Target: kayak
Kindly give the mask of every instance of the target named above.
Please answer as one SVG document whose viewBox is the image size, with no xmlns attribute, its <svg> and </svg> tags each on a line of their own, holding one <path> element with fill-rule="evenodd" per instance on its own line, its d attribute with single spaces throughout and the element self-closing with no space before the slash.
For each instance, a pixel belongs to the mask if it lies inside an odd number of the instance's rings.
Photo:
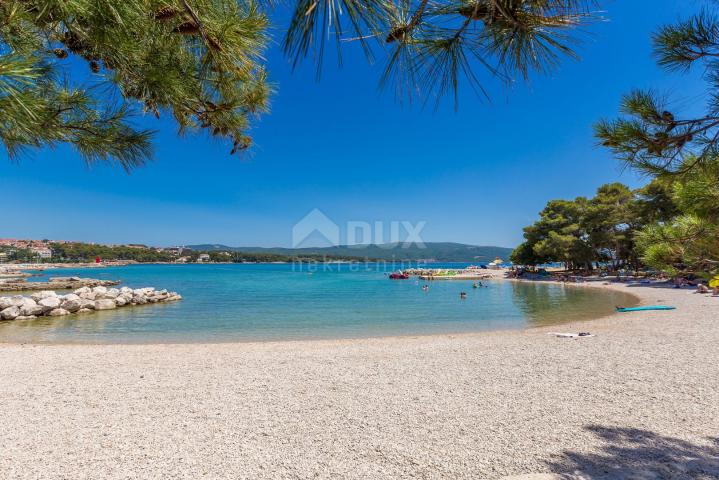
<svg viewBox="0 0 719 480">
<path fill-rule="evenodd" d="M 652 306 L 645 306 L 635 307 L 623 308 L 617 307 L 616 311 L 621 312 L 645 311 L 652 310 L 673 310 L 677 308 L 672 306 L 658 305 Z"/>
<path fill-rule="evenodd" d="M 409 279 L 409 275 L 408 274 L 400 273 L 393 273 L 389 275 L 390 280 L 391 279 Z"/>
</svg>

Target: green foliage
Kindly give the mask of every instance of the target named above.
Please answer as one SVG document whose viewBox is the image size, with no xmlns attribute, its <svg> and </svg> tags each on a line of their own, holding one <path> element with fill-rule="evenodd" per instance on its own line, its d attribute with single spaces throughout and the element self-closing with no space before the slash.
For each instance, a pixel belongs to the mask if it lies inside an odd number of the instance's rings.
<svg viewBox="0 0 719 480">
<path fill-rule="evenodd" d="M 152 131 L 138 128 L 132 119 L 141 112 L 157 117 L 168 115 L 176 121 L 179 133 L 203 131 L 232 143 L 230 154 L 245 151 L 253 142 L 248 132 L 254 119 L 268 109 L 269 86 L 261 55 L 267 42 L 268 17 L 256 0 L 8 0 L 0 2 L 0 140 L 13 160 L 29 150 L 70 143 L 88 163 L 103 161 L 115 162 L 129 170 L 152 158 Z M 400 94 L 421 92 L 425 101 L 452 92 L 456 103 L 459 86 L 464 81 L 483 94 L 478 67 L 509 83 L 516 75 L 526 78 L 533 71 L 552 71 L 564 56 L 574 56 L 573 45 L 577 39 L 570 34 L 592 17 L 593 0 L 450 0 L 446 2 L 369 0 L 297 0 L 284 41 L 285 52 L 296 61 L 318 52 L 318 74 L 327 38 L 333 36 L 337 53 L 341 52 L 340 43 L 358 41 L 372 59 L 374 43 L 388 55 L 381 84 L 393 83 Z M 69 66 L 80 63 L 87 67 L 87 80 Z"/>
<path fill-rule="evenodd" d="M 645 196 L 646 190 L 632 191 L 622 184 L 614 183 L 601 186 L 594 197 L 590 199 L 579 197 L 572 201 L 562 200 L 551 200 L 540 214 L 540 219 L 532 225 L 524 229 L 525 242 L 513 252 L 511 259 L 515 264 L 532 265 L 551 262 L 563 262 L 571 269 L 583 268 L 591 269 L 594 262 L 609 263 L 614 267 L 625 266 L 638 267 L 639 261 L 634 242 L 635 233 L 646 223 L 643 212 L 647 210 L 655 210 L 651 206 L 652 198 Z"/>
<path fill-rule="evenodd" d="M 113 160 L 128 169 L 141 164 L 151 157 L 151 131 L 135 129 L 130 120 L 131 114 L 143 111 L 158 117 L 164 113 L 176 119 L 180 132 L 203 129 L 211 134 L 231 140 L 233 153 L 246 149 L 251 141 L 247 133 L 252 118 L 267 109 L 268 88 L 265 73 L 260 61 L 266 38 L 267 18 L 251 0 L 123 0 L 16 0 L 0 2 L 0 139 L 13 159 L 25 149 L 69 143 L 89 162 Z M 71 78 L 69 66 L 72 59 L 86 64 L 91 81 Z"/>
<path fill-rule="evenodd" d="M 682 174 L 699 165 L 710 163 L 719 152 L 719 95 L 715 92 L 719 86 L 719 64 L 716 60 L 719 55 L 719 18 L 715 15 L 716 3 L 712 1 L 711 6 L 689 18 L 661 28 L 654 36 L 654 52 L 660 66 L 668 70 L 686 71 L 696 64 L 703 69 L 709 86 L 707 97 L 706 113 L 697 117 L 677 115 L 664 98 L 652 91 L 635 91 L 625 96 L 621 103 L 621 117 L 614 120 L 602 120 L 595 127 L 596 135 L 603 145 L 611 149 L 617 157 L 631 167 L 650 175 L 673 174 Z"/>
<path fill-rule="evenodd" d="M 549 262 L 548 260 L 540 257 L 534 250 L 534 246 L 530 241 L 525 241 L 515 248 L 510 255 L 509 260 L 516 265 L 535 265 Z"/>
<path fill-rule="evenodd" d="M 478 246 L 447 242 L 427 242 L 420 246 L 415 244 L 409 245 L 395 244 L 393 248 L 386 245 L 365 245 L 295 248 L 232 247 L 224 245 L 213 245 L 207 244 L 190 246 L 193 250 L 204 251 L 238 251 L 246 253 L 270 253 L 289 256 L 300 256 L 313 255 L 319 257 L 324 256 L 336 258 L 365 259 L 375 259 L 391 261 L 415 261 L 431 259 L 440 262 L 489 262 L 498 257 L 505 259 L 511 254 L 512 250 L 508 248 L 489 246 Z"/>
<path fill-rule="evenodd" d="M 283 44 L 286 53 L 296 61 L 317 52 L 319 74 L 328 31 L 333 33 L 338 53 L 343 40 L 359 41 L 369 58 L 373 58 L 372 42 L 387 52 L 387 61 L 381 81 L 382 86 L 392 83 L 399 94 L 411 95 L 419 90 L 428 100 L 433 94 L 438 97 L 451 92 L 457 102 L 457 90 L 462 78 L 478 91 L 483 92 L 476 67 L 484 68 L 492 75 L 509 81 L 517 74 L 526 78 L 531 71 L 549 71 L 555 68 L 563 56 L 574 56 L 573 45 L 577 40 L 568 33 L 592 18 L 593 0 L 451 0 L 446 2 L 369 0 L 359 2 L 355 0 L 298 0 Z M 345 32 L 353 37 L 345 39 Z"/>
<path fill-rule="evenodd" d="M 653 181 L 641 190 L 635 208 L 638 224 L 645 224 L 635 235 L 636 245 L 632 248 L 646 265 L 675 274 L 687 272 L 709 275 L 719 271 L 719 93 L 719 61 L 719 18 L 716 14 L 717 2 L 712 2 L 703 10 L 687 19 L 660 28 L 653 38 L 655 55 L 660 66 L 668 70 L 685 72 L 697 64 L 704 69 L 709 88 L 705 114 L 695 117 L 681 117 L 669 108 L 667 101 L 654 92 L 636 90 L 623 98 L 621 118 L 599 122 L 595 128 L 597 137 L 627 165 L 651 176 Z"/>
<path fill-rule="evenodd" d="M 609 264 L 614 268 L 626 266 L 636 269 L 643 265 L 673 274 L 690 273 L 708 276 L 719 273 L 719 160 L 693 169 L 686 175 L 656 178 L 645 187 L 632 191 L 622 184 L 615 183 L 601 186 L 592 199 L 578 198 L 572 201 L 551 200 L 540 214 L 540 220 L 525 228 L 525 241 L 512 254 L 511 259 L 515 264 L 534 265 L 550 262 L 563 262 L 570 268 L 591 267 L 592 262 Z"/>
<path fill-rule="evenodd" d="M 660 178 L 655 178 L 649 183 L 635 192 L 637 196 L 634 207 L 638 218 L 641 224 L 648 224 L 656 222 L 665 222 L 670 220 L 679 214 L 679 210 L 674 199 L 673 190 L 673 184 L 671 180 Z"/>
<path fill-rule="evenodd" d="M 32 252 L 28 249 L 19 249 L 11 247 L 4 246 L 0 246 L 0 252 L 7 254 L 7 261 L 12 262 L 19 262 L 28 263 L 37 261 L 37 256 Z"/>
<path fill-rule="evenodd" d="M 638 234 L 637 239 L 638 248 L 642 253 L 642 260 L 651 267 L 674 274 L 682 272 L 689 272 L 709 276 L 717 272 L 719 261 L 719 225 L 691 214 L 686 214 L 678 217 L 667 223 L 661 224 L 653 224 L 646 227 Z"/>
<path fill-rule="evenodd" d="M 51 247 L 53 254 L 51 261 L 56 262 L 63 262 L 67 261 L 76 262 L 93 262 L 97 256 L 104 260 L 127 260 L 141 262 L 167 262 L 175 260 L 168 252 L 160 252 L 152 248 L 136 246 L 114 246 L 73 242 L 71 243 L 52 243 Z"/>
</svg>

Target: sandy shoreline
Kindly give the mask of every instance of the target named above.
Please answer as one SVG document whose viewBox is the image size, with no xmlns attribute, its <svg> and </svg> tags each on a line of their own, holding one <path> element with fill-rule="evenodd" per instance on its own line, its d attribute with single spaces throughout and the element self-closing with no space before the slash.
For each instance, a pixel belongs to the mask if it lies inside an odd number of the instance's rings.
<svg viewBox="0 0 719 480">
<path fill-rule="evenodd" d="M 629 473 L 643 472 L 644 478 L 719 478 L 719 300 L 681 290 L 611 285 L 639 296 L 643 302 L 677 305 L 678 310 L 619 314 L 588 322 L 524 330 L 453 335 L 231 344 L 137 345 L 0 345 L 0 471 L 4 478 L 490 478 L 532 473 L 583 474 L 589 478 L 630 478 Z M 564 340 L 546 334 L 556 331 L 591 331 L 596 337 Z"/>
</svg>

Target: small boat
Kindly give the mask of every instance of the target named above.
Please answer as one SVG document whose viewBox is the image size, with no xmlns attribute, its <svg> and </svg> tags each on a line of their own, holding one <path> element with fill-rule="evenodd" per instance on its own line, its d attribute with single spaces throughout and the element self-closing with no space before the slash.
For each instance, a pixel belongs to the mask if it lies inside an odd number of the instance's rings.
<svg viewBox="0 0 719 480">
<path fill-rule="evenodd" d="M 389 278 L 394 280 L 398 280 L 403 279 L 401 280 L 408 279 L 409 279 L 409 275 L 405 273 L 401 272 L 397 272 L 389 275 Z"/>
<path fill-rule="evenodd" d="M 673 310 L 677 308 L 672 306 L 658 305 L 654 305 L 652 306 L 647 306 L 631 307 L 627 308 L 619 307 L 616 308 L 617 312 L 629 312 L 637 311 L 660 310 Z"/>
</svg>

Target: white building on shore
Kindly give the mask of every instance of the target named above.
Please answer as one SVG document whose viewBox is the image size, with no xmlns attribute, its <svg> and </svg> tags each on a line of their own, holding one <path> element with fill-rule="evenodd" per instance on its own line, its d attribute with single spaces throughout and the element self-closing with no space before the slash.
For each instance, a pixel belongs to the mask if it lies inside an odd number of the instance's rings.
<svg viewBox="0 0 719 480">
<path fill-rule="evenodd" d="M 34 247 L 30 249 L 33 254 L 37 257 L 41 258 L 42 259 L 48 259 L 52 257 L 52 251 L 50 248 L 42 247 Z"/>
</svg>

